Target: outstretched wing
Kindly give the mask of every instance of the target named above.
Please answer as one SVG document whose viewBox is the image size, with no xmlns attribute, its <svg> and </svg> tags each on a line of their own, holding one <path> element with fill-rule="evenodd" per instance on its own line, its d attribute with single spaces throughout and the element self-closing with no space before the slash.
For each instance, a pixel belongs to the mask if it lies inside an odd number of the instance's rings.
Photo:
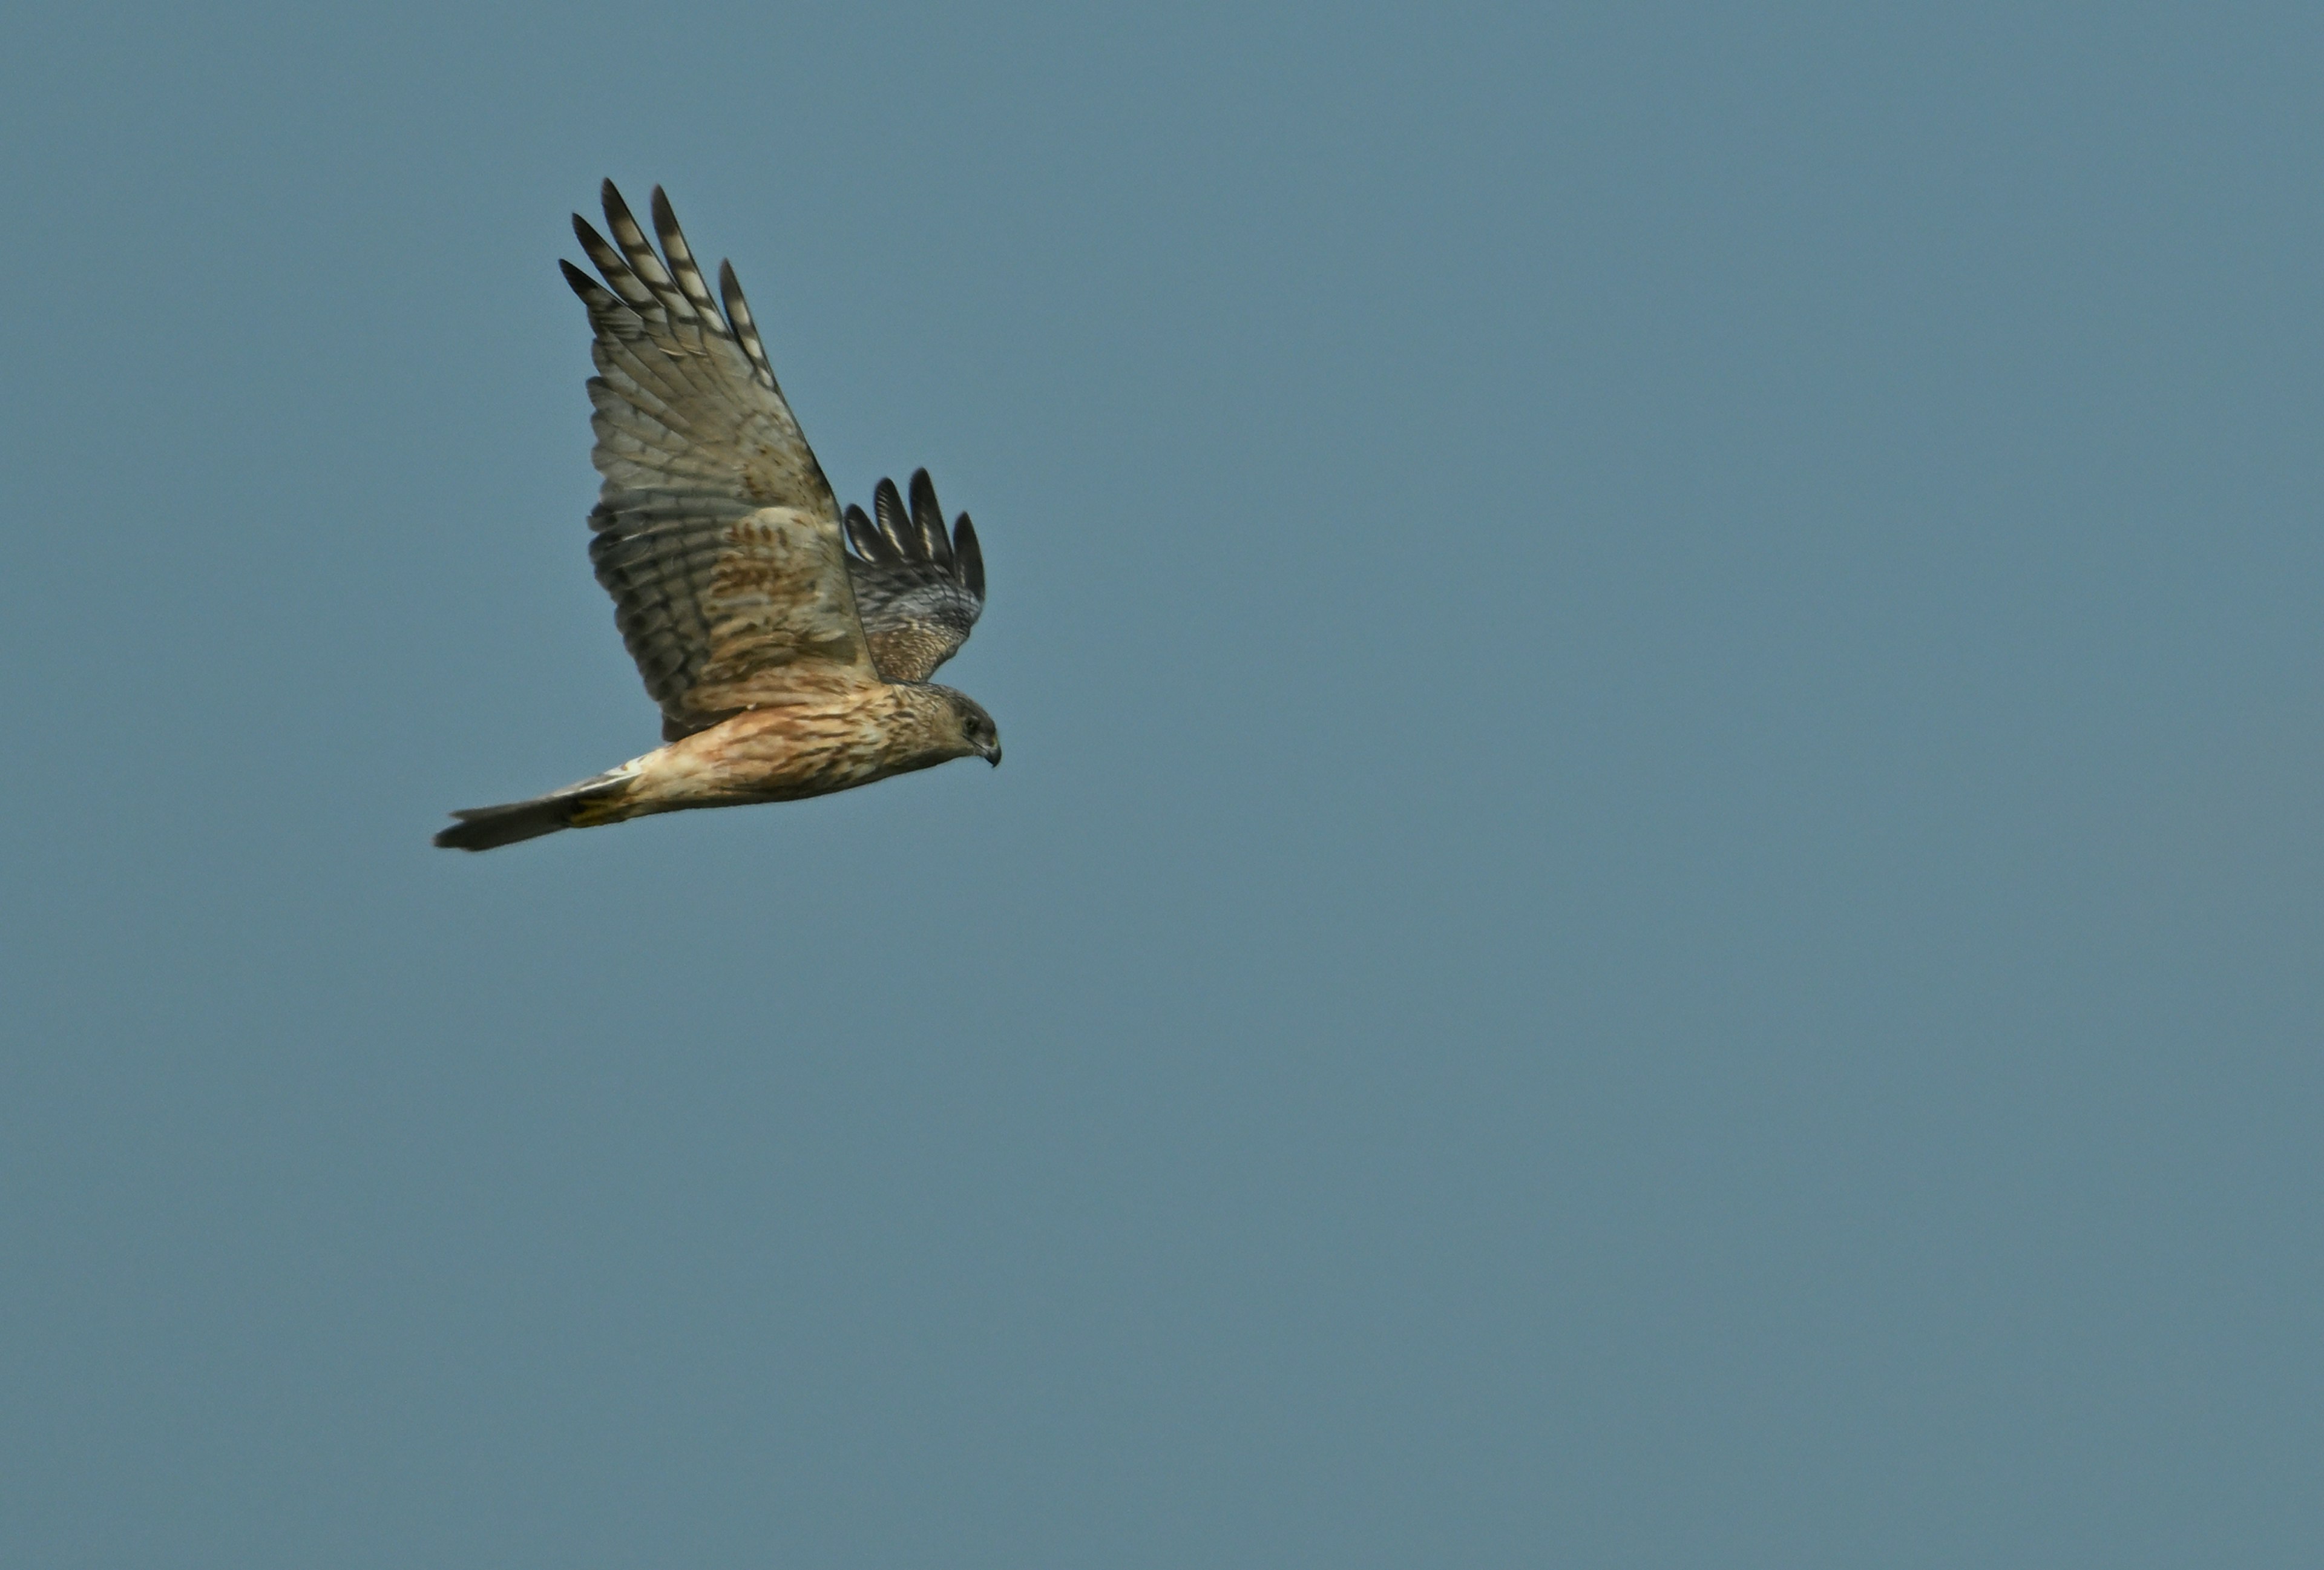
<svg viewBox="0 0 2324 1570">
<path fill-rule="evenodd" d="M 911 476 L 908 514 L 893 482 L 882 477 L 874 490 L 876 522 L 853 504 L 844 515 L 848 539 L 854 550 L 848 560 L 860 615 L 874 663 L 884 679 L 892 682 L 923 682 L 966 641 L 984 605 L 985 588 L 981 549 L 968 515 L 962 513 L 948 536 L 928 474 L 922 468 Z"/>
<path fill-rule="evenodd" d="M 576 214 L 574 230 L 604 284 L 567 262 L 560 265 L 589 312 L 597 374 L 588 382 L 602 497 L 591 515 L 595 573 L 617 604 L 617 624 L 673 739 L 717 722 L 803 673 L 790 668 L 812 662 L 874 675 L 852 590 L 835 499 L 780 390 L 731 266 L 720 266 L 720 299 L 713 299 L 661 189 L 651 195 L 659 255 L 609 180 L 602 193 L 611 243 Z"/>
</svg>

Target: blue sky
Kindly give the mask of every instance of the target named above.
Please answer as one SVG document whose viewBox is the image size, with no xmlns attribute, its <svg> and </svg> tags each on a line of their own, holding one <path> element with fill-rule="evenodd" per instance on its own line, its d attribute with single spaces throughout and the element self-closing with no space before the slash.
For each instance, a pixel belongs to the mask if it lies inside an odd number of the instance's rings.
<svg viewBox="0 0 2324 1570">
<path fill-rule="evenodd" d="M 51 1565 L 2315 1565 L 2319 1397 L 2319 25 L 2312 9 L 2029 6 L 949 8 L 53 9 L 9 23 L 0 88 L 16 228 L 0 339 L 0 645 L 14 754 L 0 909 L 0 1558 Z M 700 254 L 734 260 L 798 416 L 844 499 L 923 464 L 983 535 L 992 600 L 947 677 L 992 710 L 1009 753 L 801 805 L 668 817 L 466 858 L 427 845 L 446 808 L 532 793 L 643 751 L 656 725 L 586 567 L 586 327 L 554 266 L 603 177 L 669 190 Z"/>
</svg>

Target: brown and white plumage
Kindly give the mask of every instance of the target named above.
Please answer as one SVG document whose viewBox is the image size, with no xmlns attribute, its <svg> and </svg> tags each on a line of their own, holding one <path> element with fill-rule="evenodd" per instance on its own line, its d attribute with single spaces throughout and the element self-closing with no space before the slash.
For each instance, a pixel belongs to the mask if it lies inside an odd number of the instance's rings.
<svg viewBox="0 0 2324 1570">
<path fill-rule="evenodd" d="M 590 518 L 595 573 L 616 603 L 616 623 L 663 718 L 664 746 L 606 773 L 534 800 L 456 812 L 462 821 L 435 836 L 438 845 L 482 850 L 552 831 L 692 808 L 789 799 L 842 790 L 965 755 L 1000 759 L 997 731 L 973 701 L 926 678 L 965 640 L 984 600 L 982 554 L 965 514 L 948 534 L 924 470 L 913 476 L 910 516 L 886 479 L 875 494 L 879 529 L 854 508 L 845 521 L 858 554 L 849 555 L 835 495 L 784 398 L 731 266 L 722 263 L 714 298 L 659 188 L 650 200 L 659 254 L 610 180 L 602 189 L 609 239 L 576 215 L 575 234 L 604 282 L 566 262 L 561 267 L 589 314 L 596 374 L 588 383 L 602 493 Z"/>
</svg>

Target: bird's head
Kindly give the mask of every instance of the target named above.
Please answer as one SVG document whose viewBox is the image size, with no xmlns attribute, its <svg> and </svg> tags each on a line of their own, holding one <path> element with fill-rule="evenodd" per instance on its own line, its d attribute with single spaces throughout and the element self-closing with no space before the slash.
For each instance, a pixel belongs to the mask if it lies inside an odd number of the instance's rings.
<svg viewBox="0 0 2324 1570">
<path fill-rule="evenodd" d="M 949 716 L 959 730 L 958 744 L 963 748 L 963 755 L 980 756 L 997 768 L 1001 759 L 1001 748 L 995 722 L 981 706 L 964 694 L 950 688 L 936 687 L 935 690 L 945 698 Z"/>
</svg>

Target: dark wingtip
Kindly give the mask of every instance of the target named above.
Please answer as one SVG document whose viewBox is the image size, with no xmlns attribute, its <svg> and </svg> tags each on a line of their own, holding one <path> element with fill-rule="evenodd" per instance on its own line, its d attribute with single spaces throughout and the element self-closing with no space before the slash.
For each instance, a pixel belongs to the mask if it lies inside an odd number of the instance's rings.
<svg viewBox="0 0 2324 1570">
<path fill-rule="evenodd" d="M 952 540 L 959 580 L 981 605 L 985 597 L 985 572 L 980 545 L 969 515 L 963 512 L 954 523 Z"/>
<path fill-rule="evenodd" d="M 915 470 L 909 481 L 911 525 L 918 533 L 925 558 L 938 567 L 950 570 L 953 566 L 953 551 L 932 482 L 925 467 Z"/>
<path fill-rule="evenodd" d="M 611 292 L 595 278 L 569 261 L 560 258 L 559 266 L 566 282 L 591 311 L 614 308 L 620 303 L 617 296 Z"/>
<path fill-rule="evenodd" d="M 573 227 L 576 241 L 585 252 L 602 266 L 605 264 L 603 259 L 619 256 L 620 253 L 586 217 L 576 212 L 572 217 Z"/>
<path fill-rule="evenodd" d="M 613 181 L 609 177 L 601 187 L 601 201 L 609 227 L 619 233 L 622 228 L 640 229 L 634 216 Z"/>
</svg>

